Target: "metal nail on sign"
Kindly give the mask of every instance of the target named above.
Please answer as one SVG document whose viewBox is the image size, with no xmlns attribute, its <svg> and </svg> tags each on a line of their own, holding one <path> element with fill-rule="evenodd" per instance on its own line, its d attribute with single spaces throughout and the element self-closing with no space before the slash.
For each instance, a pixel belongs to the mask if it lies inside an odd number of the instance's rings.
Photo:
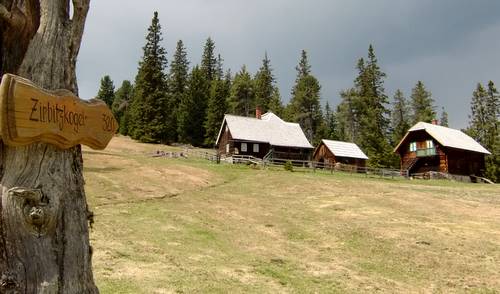
<svg viewBox="0 0 500 294">
<path fill-rule="evenodd" d="M 118 125 L 111 111 L 103 101 L 97 100 L 84 101 L 80 99 L 67 90 L 47 91 L 36 86 L 30 81 L 15 75 L 5 74 L 2 78 L 0 86 L 0 127 L 2 140 L 9 146 L 22 146 L 37 142 L 43 142 L 53 144 L 65 150 L 78 144 L 83 144 L 95 149 L 104 149 L 116 132 Z"/>
</svg>

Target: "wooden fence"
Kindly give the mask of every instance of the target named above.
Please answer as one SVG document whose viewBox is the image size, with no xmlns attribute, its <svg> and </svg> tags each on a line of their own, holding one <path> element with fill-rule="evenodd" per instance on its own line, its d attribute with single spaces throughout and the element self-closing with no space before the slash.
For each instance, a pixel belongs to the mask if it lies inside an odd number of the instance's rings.
<svg viewBox="0 0 500 294">
<path fill-rule="evenodd" d="M 396 178 L 412 178 L 435 179 L 445 179 L 454 181 L 471 182 L 481 182 L 494 184 L 489 180 L 484 178 L 472 176 L 460 176 L 444 173 L 434 172 L 430 172 L 419 174 L 409 174 L 407 170 L 403 170 L 387 168 L 363 167 L 338 163 L 334 164 L 303 160 L 293 160 L 274 158 L 267 156 L 262 159 L 247 155 L 235 155 L 226 157 L 216 153 L 192 148 L 187 148 L 182 152 L 157 152 L 153 157 L 192 157 L 199 158 L 219 163 L 223 162 L 233 164 L 250 164 L 265 167 L 263 168 L 276 167 L 283 168 L 286 162 L 290 161 L 294 169 L 314 172 L 319 171 L 334 173 L 335 172 L 340 172 L 356 174 L 363 174 L 367 176 L 372 176 Z"/>
<path fill-rule="evenodd" d="M 338 163 L 334 164 L 325 163 L 313 161 L 299 160 L 273 159 L 269 159 L 263 162 L 264 166 L 275 166 L 279 167 L 283 166 L 286 162 L 290 162 L 294 168 L 309 170 L 315 173 L 317 170 L 326 171 L 331 173 L 338 172 L 362 174 L 367 176 L 372 175 L 382 177 L 389 177 L 393 178 L 398 177 L 403 177 L 407 179 L 408 175 L 407 171 L 402 171 L 398 169 L 368 167 L 357 166 Z"/>
<path fill-rule="evenodd" d="M 296 170 L 297 169 L 314 172 L 319 171 L 324 171 L 332 173 L 338 172 L 362 174 L 369 176 L 389 177 L 393 178 L 398 177 L 408 178 L 408 174 L 406 171 L 402 171 L 398 169 L 362 167 L 337 163 L 337 164 L 331 164 L 313 161 L 303 160 L 292 160 L 272 158 L 268 158 L 262 159 L 247 155 L 235 155 L 227 157 L 218 155 L 217 153 L 194 149 L 185 149 L 183 153 L 185 157 L 194 157 L 208 160 L 219 163 L 222 162 L 233 164 L 251 164 L 261 166 L 265 168 L 274 167 L 283 167 L 288 160 Z"/>
<path fill-rule="evenodd" d="M 186 148 L 185 150 L 184 148 L 184 154 L 188 157 L 192 157 L 204 159 L 211 161 L 215 161 L 219 162 L 220 161 L 220 157 L 217 153 L 213 152 L 210 152 L 197 149 Z"/>
</svg>

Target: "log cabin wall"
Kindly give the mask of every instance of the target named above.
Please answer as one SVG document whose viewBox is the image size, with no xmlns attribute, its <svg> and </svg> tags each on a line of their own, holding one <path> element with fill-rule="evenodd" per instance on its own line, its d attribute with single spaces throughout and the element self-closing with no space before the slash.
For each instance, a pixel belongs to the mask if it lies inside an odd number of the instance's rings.
<svg viewBox="0 0 500 294">
<path fill-rule="evenodd" d="M 219 140 L 218 149 L 219 154 L 224 155 L 232 154 L 234 151 L 234 146 L 232 137 L 226 123 L 225 123 L 223 127 L 223 132 Z"/>
<path fill-rule="evenodd" d="M 224 131 L 221 136 L 219 140 L 218 149 L 219 154 L 228 156 L 235 155 L 247 155 L 262 158 L 269 152 L 270 145 L 267 143 L 251 142 L 235 140 L 233 139 L 230 131 L 226 123 L 223 127 Z M 242 151 L 242 143 L 246 143 L 246 151 Z M 254 145 L 258 145 L 258 151 L 254 153 Z"/>
<path fill-rule="evenodd" d="M 277 146 L 272 146 L 273 150 L 274 158 L 282 159 L 297 160 L 310 160 L 312 156 L 312 149 L 302 148 L 291 147 Z"/>
<path fill-rule="evenodd" d="M 348 165 L 365 166 L 365 160 L 359 159 L 358 158 L 344 157 L 337 156 L 336 158 L 336 162 Z"/>
<path fill-rule="evenodd" d="M 439 171 L 442 172 L 447 173 L 449 172 L 448 165 L 448 157 L 445 151 L 445 147 L 439 146 L 437 146 L 436 145 L 439 158 Z"/>
<path fill-rule="evenodd" d="M 270 145 L 268 143 L 258 142 L 245 141 L 233 140 L 232 144 L 233 148 L 232 150 L 232 154 L 254 156 L 252 157 L 262 158 L 268 153 L 270 149 Z M 242 146 L 242 145 L 246 145 L 247 146 Z"/>
<path fill-rule="evenodd" d="M 314 161 L 320 162 L 324 162 L 325 164 L 332 163 L 332 164 L 336 162 L 335 156 L 328 148 L 324 143 L 321 143 L 320 145 L 315 152 L 313 158 Z"/>
<path fill-rule="evenodd" d="M 410 168 L 410 173 L 422 173 L 430 171 L 434 171 L 447 172 L 447 165 L 446 154 L 440 144 L 433 137 L 423 130 L 421 131 L 416 131 L 409 134 L 401 145 L 399 150 L 401 169 L 408 169 L 408 165 L 413 163 Z M 418 161 L 414 162 L 414 159 L 417 158 L 417 151 L 410 151 L 410 144 L 415 141 L 417 150 L 427 150 L 427 140 L 432 140 L 435 150 L 435 155 L 418 157 Z"/>
<path fill-rule="evenodd" d="M 351 166 L 355 166 L 356 167 L 355 170 L 357 172 L 365 172 L 364 167 L 366 167 L 366 160 L 357 158 L 345 157 L 341 157 L 337 156 L 336 159 L 337 160 L 336 162 Z"/>
<path fill-rule="evenodd" d="M 366 164 L 367 160 L 363 159 L 356 159 L 356 166 L 358 167 L 362 167 L 362 168 L 366 167 Z"/>
<path fill-rule="evenodd" d="M 485 155 L 480 153 L 450 148 L 446 148 L 448 171 L 450 174 L 463 175 L 472 175 L 481 176 L 484 174 L 485 166 Z"/>
</svg>

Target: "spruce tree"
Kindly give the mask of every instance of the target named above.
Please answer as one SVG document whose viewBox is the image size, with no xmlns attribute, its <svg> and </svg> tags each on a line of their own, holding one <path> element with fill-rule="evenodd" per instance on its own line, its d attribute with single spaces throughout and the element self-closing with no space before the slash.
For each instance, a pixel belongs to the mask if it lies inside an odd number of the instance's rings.
<svg viewBox="0 0 500 294">
<path fill-rule="evenodd" d="M 101 79 L 100 84 L 100 88 L 99 90 L 96 98 L 97 98 L 104 101 L 108 107 L 112 107 L 113 102 L 115 95 L 114 91 L 115 89 L 114 84 L 109 75 L 106 75 Z"/>
<path fill-rule="evenodd" d="M 372 166 L 394 166 L 396 162 L 396 158 L 392 152 L 390 142 L 393 140 L 391 136 L 391 123 L 388 97 L 385 93 L 384 82 L 386 75 L 379 67 L 373 46 L 371 44 L 368 49 L 368 55 L 366 59 L 360 58 L 357 63 L 356 67 L 358 74 L 354 81 L 354 87 L 340 92 L 342 100 L 338 106 L 335 116 L 337 128 L 337 135 L 340 140 L 351 141 L 357 143 L 370 159 L 368 163 Z"/>
<path fill-rule="evenodd" d="M 352 88 L 340 92 L 341 101 L 337 107 L 335 117 L 337 124 L 337 135 L 339 140 L 359 143 L 359 125 L 358 104 L 359 98 L 356 89 Z"/>
<path fill-rule="evenodd" d="M 355 81 L 355 87 L 356 95 L 354 101 L 355 113 L 359 126 L 359 137 L 357 140 L 360 146 L 367 154 L 369 158 L 369 164 L 373 166 L 388 166 L 393 165 L 394 157 L 389 142 L 389 121 L 388 117 L 390 113 L 387 107 L 388 102 L 388 98 L 385 93 L 384 82 L 386 75 L 380 68 L 372 45 L 370 45 L 368 51 L 368 57 L 366 62 L 361 58 L 358 63 L 358 70 L 359 74 Z"/>
<path fill-rule="evenodd" d="M 281 98 L 280 92 L 278 87 L 274 87 L 273 90 L 271 98 L 268 105 L 268 111 L 272 112 L 278 116 L 282 118 L 283 118 L 284 112 L 284 107 Z"/>
<path fill-rule="evenodd" d="M 471 105 L 471 112 L 469 126 L 467 130 L 467 133 L 492 153 L 491 155 L 486 157 L 486 165 L 485 176 L 495 182 L 500 182 L 500 98 L 493 82 L 491 80 L 488 84 L 488 89 L 485 89 L 479 82 L 473 94 Z"/>
<path fill-rule="evenodd" d="M 318 80 L 311 74 L 311 67 L 308 60 L 307 52 L 302 49 L 300 61 L 296 68 L 297 72 L 296 84 L 293 87 L 291 100 L 287 110 L 289 119 L 300 124 L 308 140 L 313 144 L 319 143 L 323 134 L 320 131 L 322 124 L 322 112 L 320 102 L 320 93 L 321 87 Z"/>
<path fill-rule="evenodd" d="M 467 133 L 487 149 L 488 133 L 488 115 L 487 104 L 488 94 L 486 90 L 481 83 L 478 83 L 475 90 L 472 95 L 471 108 L 471 112 L 469 126 L 467 130 Z"/>
<path fill-rule="evenodd" d="M 326 139 L 339 140 L 337 128 L 337 122 L 336 118 L 335 113 L 331 108 L 327 100 L 325 107 L 324 118 L 325 131 L 325 135 L 324 138 Z"/>
<path fill-rule="evenodd" d="M 209 37 L 206 41 L 203 52 L 201 63 L 201 69 L 204 74 L 207 81 L 211 83 L 215 78 L 217 74 L 217 59 L 215 56 L 215 44 L 213 40 Z"/>
<path fill-rule="evenodd" d="M 220 80 L 224 79 L 224 72 L 223 63 L 223 59 L 220 54 L 218 54 L 217 59 L 215 74 L 215 78 L 216 80 Z"/>
<path fill-rule="evenodd" d="M 303 51 L 302 49 L 300 58 L 299 63 L 296 67 L 297 74 L 296 83 L 297 83 L 299 79 L 309 75 L 311 74 L 311 65 L 309 64 L 307 52 L 304 49 Z"/>
<path fill-rule="evenodd" d="M 252 116 L 255 105 L 255 99 L 254 84 L 250 74 L 247 70 L 245 65 L 243 65 L 240 71 L 235 75 L 231 88 L 231 92 L 229 100 L 229 109 L 232 114 L 244 116 Z"/>
<path fill-rule="evenodd" d="M 169 90 L 169 107 L 170 111 L 167 115 L 169 141 L 176 141 L 178 138 L 177 129 L 177 125 L 179 106 L 186 92 L 189 72 L 189 62 L 187 57 L 187 53 L 182 40 L 178 40 L 173 59 L 170 65 L 170 71 L 168 80 Z"/>
<path fill-rule="evenodd" d="M 208 102 L 207 114 L 205 124 L 205 146 L 214 146 L 216 138 L 225 115 L 227 111 L 227 100 L 230 95 L 231 85 L 231 77 L 230 72 L 228 72 L 225 79 L 217 79 L 212 82 L 211 89 L 211 93 L 210 98 Z"/>
<path fill-rule="evenodd" d="M 392 123 L 391 121 L 392 136 L 391 145 L 395 146 L 399 143 L 406 133 L 410 127 L 410 121 L 409 123 L 410 115 L 410 111 L 408 103 L 402 91 L 399 88 L 394 95 L 393 109 L 392 112 Z"/>
<path fill-rule="evenodd" d="M 258 72 L 256 73 L 254 81 L 256 106 L 260 107 L 263 112 L 265 112 L 269 109 L 269 105 L 272 98 L 273 93 L 275 86 L 275 79 L 272 73 L 272 69 L 270 65 L 270 61 L 266 52 L 263 61 L 262 59 L 262 64 Z"/>
<path fill-rule="evenodd" d="M 128 114 L 133 96 L 133 87 L 129 80 L 123 80 L 121 87 L 117 90 L 115 94 L 115 98 L 112 105 L 112 110 L 114 115 L 116 119 L 119 123 L 119 133 L 123 135 L 128 135 L 128 130 L 130 115 Z"/>
<path fill-rule="evenodd" d="M 445 110 L 443 106 L 442 108 L 440 120 L 439 122 L 441 126 L 448 127 L 449 127 L 448 117 L 448 113 Z"/>
<path fill-rule="evenodd" d="M 500 181 L 500 96 L 493 82 L 489 80 L 487 92 L 486 106 L 487 134 L 485 142 L 485 147 L 493 154 L 486 158 L 486 167 L 485 176 L 498 184 Z"/>
<path fill-rule="evenodd" d="M 204 141 L 204 123 L 206 119 L 207 100 L 205 96 L 209 89 L 210 85 L 206 78 L 205 73 L 201 70 L 199 66 L 195 66 L 192 70 L 189 77 L 187 90 L 185 95 L 183 95 L 180 105 L 179 105 L 177 130 L 180 142 L 185 143 L 189 143 L 195 146 L 202 146 Z"/>
<path fill-rule="evenodd" d="M 133 101 L 131 107 L 131 132 L 132 138 L 145 142 L 164 142 L 168 139 L 167 129 L 167 116 L 170 111 L 168 103 L 166 76 L 164 72 L 167 64 L 166 53 L 165 49 L 161 45 L 162 38 L 161 28 L 157 12 L 155 12 L 146 37 L 146 43 L 143 49 L 143 55 L 142 59 L 139 63 L 139 70 L 135 80 L 135 88 Z"/>
<path fill-rule="evenodd" d="M 120 120 L 119 127 L 119 133 L 125 136 L 130 135 L 132 127 L 131 128 L 132 121 L 131 123 L 132 115 L 130 109 L 130 104 L 127 109 L 123 114 L 123 115 Z"/>
<path fill-rule="evenodd" d="M 434 103 L 431 92 L 426 89 L 422 81 L 418 81 L 416 85 L 412 90 L 411 99 L 411 105 L 413 114 L 413 123 L 421 122 L 425 122 L 429 123 L 436 118 L 436 114 L 433 103 Z"/>
<path fill-rule="evenodd" d="M 295 95 L 296 87 L 300 80 L 300 79 L 305 77 L 311 73 L 311 67 L 308 60 L 308 56 L 306 51 L 302 49 L 300 56 L 299 63 L 295 68 L 297 73 L 295 83 L 291 91 L 292 100 Z M 284 107 L 284 118 L 288 121 L 295 121 L 296 117 L 295 109 L 292 105 L 291 101 Z"/>
<path fill-rule="evenodd" d="M 220 54 L 216 57 L 215 54 L 215 44 L 213 40 L 209 37 L 206 41 L 203 50 L 200 69 L 203 75 L 203 77 L 208 86 L 205 89 L 205 93 L 201 94 L 197 99 L 201 101 L 203 99 L 202 104 L 205 108 L 203 111 L 204 113 L 202 125 L 204 131 L 206 127 L 206 114 L 208 110 L 206 108 L 210 103 L 211 95 L 212 93 L 211 88 L 214 84 L 214 81 L 222 79 L 223 71 L 223 60 Z M 212 125 L 210 131 L 212 130 L 214 122 L 209 123 Z"/>
<path fill-rule="evenodd" d="M 486 107 L 486 116 L 488 135 L 486 139 L 486 144 L 487 148 L 494 150 L 497 143 L 500 139 L 500 96 L 493 82 L 489 80 L 487 92 Z"/>
<path fill-rule="evenodd" d="M 360 91 L 359 95 L 367 105 L 367 114 L 372 114 L 375 121 L 375 129 L 382 134 L 386 133 L 389 123 L 387 116 L 389 112 L 386 106 L 389 102 L 384 88 L 384 79 L 386 78 L 386 74 L 382 71 L 378 65 L 378 61 L 375 55 L 374 50 L 371 44 L 368 51 L 368 59 L 365 67 L 359 69 L 362 70 L 361 76 Z"/>
<path fill-rule="evenodd" d="M 486 167 L 485 173 L 485 177 L 491 180 L 496 183 L 500 183 L 500 138 L 497 137 L 494 143 L 494 145 L 488 150 L 493 154 L 491 155 L 486 157 L 485 163 Z"/>
</svg>

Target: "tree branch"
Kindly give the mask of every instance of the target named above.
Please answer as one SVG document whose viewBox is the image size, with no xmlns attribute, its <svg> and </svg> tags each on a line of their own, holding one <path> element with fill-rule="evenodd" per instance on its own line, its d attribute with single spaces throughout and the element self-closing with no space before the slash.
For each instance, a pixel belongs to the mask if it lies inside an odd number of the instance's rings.
<svg viewBox="0 0 500 294">
<path fill-rule="evenodd" d="M 83 34 L 84 28 L 85 23 L 89 7 L 90 0 L 72 0 L 74 10 L 72 20 L 72 37 L 73 43 L 77 42 L 79 48 Z"/>
<path fill-rule="evenodd" d="M 90 0 L 70 0 L 73 4 L 73 16 L 71 22 L 70 56 L 71 60 L 70 64 L 73 69 L 76 67 L 76 59 L 79 52 L 85 24 L 90 4 Z M 78 95 L 78 91 L 76 83 L 76 77 L 70 77 L 73 81 L 73 89 L 76 95 Z"/>
</svg>

